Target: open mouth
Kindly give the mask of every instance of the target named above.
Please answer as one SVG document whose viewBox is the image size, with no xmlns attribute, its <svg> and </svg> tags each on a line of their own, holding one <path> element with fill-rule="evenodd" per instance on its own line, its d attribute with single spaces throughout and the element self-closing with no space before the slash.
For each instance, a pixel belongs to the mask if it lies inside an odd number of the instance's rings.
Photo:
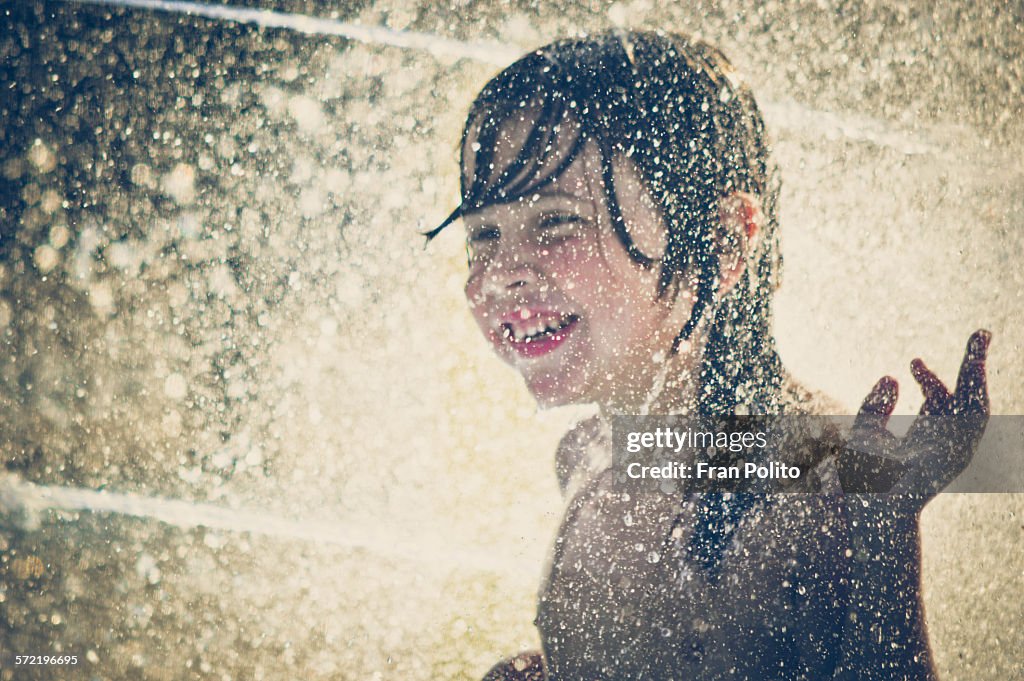
<svg viewBox="0 0 1024 681">
<path fill-rule="evenodd" d="M 570 314 L 555 319 L 539 321 L 533 323 L 525 322 L 515 326 L 509 323 L 502 324 L 502 336 L 514 343 L 532 343 L 556 335 L 578 321 L 578 316 Z"/>
<path fill-rule="evenodd" d="M 502 336 L 520 355 L 532 357 L 544 354 L 553 350 L 561 344 L 569 335 L 579 320 L 578 316 L 570 314 L 548 319 L 526 320 L 522 322 L 502 324 Z"/>
</svg>

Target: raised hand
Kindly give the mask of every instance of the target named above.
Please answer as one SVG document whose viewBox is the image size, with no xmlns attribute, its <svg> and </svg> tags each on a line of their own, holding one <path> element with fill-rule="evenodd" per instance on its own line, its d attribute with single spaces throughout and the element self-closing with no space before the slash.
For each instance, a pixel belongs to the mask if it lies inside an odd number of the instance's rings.
<svg viewBox="0 0 1024 681">
<path fill-rule="evenodd" d="M 895 495 L 905 495 L 917 510 L 958 476 L 969 464 L 983 435 L 989 414 L 989 405 L 985 373 L 985 362 L 991 334 L 980 329 L 970 337 L 955 389 L 951 393 L 920 359 L 912 360 L 911 370 L 923 393 L 925 400 L 917 417 L 905 437 L 897 438 L 885 429 L 898 397 L 898 384 L 890 377 L 884 377 L 876 384 L 863 403 L 850 434 L 847 451 L 839 463 L 840 480 L 846 492 L 889 492 Z"/>
</svg>

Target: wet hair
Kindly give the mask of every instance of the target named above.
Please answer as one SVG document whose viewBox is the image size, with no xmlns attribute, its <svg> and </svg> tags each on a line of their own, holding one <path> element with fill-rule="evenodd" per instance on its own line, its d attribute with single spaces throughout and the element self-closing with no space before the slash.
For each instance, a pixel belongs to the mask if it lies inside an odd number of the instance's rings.
<svg viewBox="0 0 1024 681">
<path fill-rule="evenodd" d="M 778 188 L 761 115 L 752 95 L 721 52 L 710 45 L 679 34 L 618 31 L 559 41 L 531 52 L 493 78 L 478 95 L 471 108 L 463 131 L 461 204 L 427 237 L 432 238 L 458 218 L 487 206 L 527 198 L 562 174 L 590 140 L 596 145 L 613 231 L 637 267 L 660 267 L 657 296 L 677 295 L 684 276 L 697 282 L 693 312 L 671 346 L 674 352 L 706 314 L 712 316 L 701 374 L 700 409 L 704 414 L 773 413 L 781 408 L 781 368 L 771 332 L 771 301 L 781 264 L 778 252 L 776 206 Z M 730 237 L 722 231 L 720 200 L 737 190 L 759 196 L 765 220 L 757 246 L 740 281 L 720 300 L 716 300 L 721 250 Z M 613 163 L 631 160 L 662 214 L 667 234 L 667 249 L 659 259 L 642 252 L 631 237 L 616 194 Z M 496 164 L 495 150 L 503 127 L 512 121 L 530 126 L 518 150 L 506 164 Z"/>
</svg>

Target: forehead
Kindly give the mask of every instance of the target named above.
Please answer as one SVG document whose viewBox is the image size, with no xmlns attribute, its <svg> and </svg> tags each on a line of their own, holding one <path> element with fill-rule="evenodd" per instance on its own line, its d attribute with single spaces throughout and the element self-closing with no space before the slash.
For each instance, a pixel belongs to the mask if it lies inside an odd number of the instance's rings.
<svg viewBox="0 0 1024 681">
<path fill-rule="evenodd" d="M 573 117 L 565 115 L 551 125 L 541 118 L 546 116 L 539 103 L 498 114 L 483 113 L 467 128 L 462 155 L 462 167 L 464 188 L 483 183 L 477 193 L 488 196 L 480 207 L 468 207 L 462 218 L 472 221 L 482 215 L 511 208 L 542 207 L 569 202 L 592 201 L 591 182 L 600 180 L 598 153 L 593 142 L 587 141 L 577 148 L 583 129 Z M 469 201 L 479 201 L 483 196 L 474 196 Z M 481 134 L 489 126 L 488 134 Z"/>
<path fill-rule="evenodd" d="M 564 106 L 551 102 L 537 101 L 506 109 L 500 107 L 485 109 L 477 114 L 467 127 L 462 150 L 462 169 L 464 185 L 468 187 L 485 178 L 488 188 L 498 184 L 511 188 L 521 184 L 533 184 L 532 180 L 551 175 L 565 159 L 572 155 L 583 134 L 582 126 Z"/>
</svg>

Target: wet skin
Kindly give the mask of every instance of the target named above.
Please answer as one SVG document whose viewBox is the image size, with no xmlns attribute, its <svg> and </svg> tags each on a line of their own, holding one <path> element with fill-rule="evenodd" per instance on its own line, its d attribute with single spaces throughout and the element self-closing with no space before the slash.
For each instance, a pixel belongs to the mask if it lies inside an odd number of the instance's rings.
<svg viewBox="0 0 1024 681">
<path fill-rule="evenodd" d="M 970 338 L 955 390 L 950 391 L 917 359 L 913 370 L 926 398 L 919 422 L 901 439 L 883 430 L 896 402 L 896 381 L 883 377 L 865 400 L 850 436 L 874 435 L 898 452 L 908 467 L 888 495 L 773 495 L 744 515 L 715 571 L 693 560 L 685 550 L 695 523 L 696 495 L 670 495 L 620 483 L 609 470 L 592 477 L 572 499 L 557 538 L 551 570 L 542 589 L 537 620 L 545 652 L 532 655 L 532 665 L 498 665 L 487 680 L 537 679 L 543 665 L 549 679 L 809 679 L 926 680 L 934 678 L 920 595 L 919 512 L 934 493 L 921 493 L 922 478 L 943 487 L 966 467 L 984 429 L 988 408 L 985 366 L 989 335 L 981 330 Z M 595 429 L 579 428 L 564 439 L 559 451 L 559 463 L 583 466 L 582 450 L 597 440 Z M 938 433 L 940 441 L 931 440 L 930 423 L 958 426 Z"/>
<path fill-rule="evenodd" d="M 571 500 L 557 539 L 551 570 L 542 590 L 537 619 L 548 679 L 803 679 L 933 679 L 920 598 L 918 514 L 933 494 L 920 494 L 924 481 L 943 488 L 967 466 L 983 430 L 988 408 L 984 366 L 989 334 L 980 331 L 972 336 L 956 388 L 950 391 L 917 359 L 911 368 L 926 397 L 922 415 L 977 414 L 968 432 L 944 434 L 955 446 L 942 447 L 921 428 L 902 438 L 880 438 L 906 465 L 890 494 L 863 497 L 778 495 L 745 513 L 713 574 L 691 560 L 684 549 L 692 531 L 694 498 L 624 489 L 606 472 L 592 476 Z M 471 259 L 465 292 L 477 324 L 500 357 L 517 369 L 541 406 L 595 402 L 608 412 L 635 410 L 652 385 L 657 354 L 667 348 L 689 312 L 692 290 L 685 281 L 677 297 L 655 297 L 657 271 L 633 263 L 613 234 L 590 147 L 561 175 L 534 196 L 483 208 L 464 216 Z M 663 224 L 630 163 L 622 163 L 619 201 L 636 244 L 655 258 L 664 247 Z M 895 405 L 896 382 L 887 376 L 876 385 L 864 403 L 854 429 L 882 431 Z M 680 380 L 672 407 L 685 410 L 693 404 L 694 371 L 702 348 L 699 326 L 696 341 L 671 361 Z M 497 666 L 487 679 L 535 678 L 542 660 L 536 655 Z M 722 280 L 740 276 L 743 258 L 737 258 Z M 867 548 L 868 560 L 855 558 L 854 547 Z M 508 131 L 510 149 L 516 148 L 516 130 Z"/>
<path fill-rule="evenodd" d="M 687 555 L 697 500 L 621 487 L 610 472 L 598 476 L 575 497 L 558 536 L 552 568 L 541 594 L 537 620 L 551 679 L 761 679 L 829 677 L 838 661 L 845 605 L 842 580 L 846 573 L 844 550 L 849 541 L 842 510 L 835 499 L 813 495 L 778 496 L 746 515 L 714 572 Z"/>
</svg>

